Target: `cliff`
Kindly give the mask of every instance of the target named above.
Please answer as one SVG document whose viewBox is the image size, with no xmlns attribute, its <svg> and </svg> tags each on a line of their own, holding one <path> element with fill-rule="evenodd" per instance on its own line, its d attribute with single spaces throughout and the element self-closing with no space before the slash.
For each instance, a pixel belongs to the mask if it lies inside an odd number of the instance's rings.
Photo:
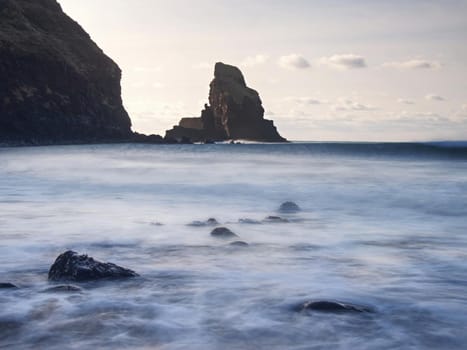
<svg viewBox="0 0 467 350">
<path fill-rule="evenodd" d="M 127 139 L 132 136 L 130 119 L 122 104 L 120 83 L 121 70 L 91 39 L 89 35 L 74 21 L 66 15 L 56 0 L 0 0 L 0 143 L 14 143 L 33 144 L 114 141 Z"/>
<path fill-rule="evenodd" d="M 177 126 L 166 132 L 166 137 L 178 140 L 187 139 L 193 142 L 214 141 L 219 141 L 233 139 L 241 139 L 268 142 L 286 142 L 284 138 L 280 136 L 272 121 L 264 119 L 264 110 L 258 92 L 248 87 L 240 70 L 236 67 L 217 62 L 215 66 L 214 78 L 210 85 L 209 104 L 205 106 L 200 118 L 183 118 Z"/>
</svg>

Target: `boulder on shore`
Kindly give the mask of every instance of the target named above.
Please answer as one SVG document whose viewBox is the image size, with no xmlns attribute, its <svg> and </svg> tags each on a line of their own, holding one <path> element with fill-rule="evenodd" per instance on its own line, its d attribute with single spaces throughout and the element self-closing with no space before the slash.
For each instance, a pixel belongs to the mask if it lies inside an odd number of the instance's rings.
<svg viewBox="0 0 467 350">
<path fill-rule="evenodd" d="M 85 255 L 81 255 L 71 250 L 60 255 L 51 267 L 48 274 L 48 279 L 52 281 L 78 281 L 76 282 L 97 280 L 106 278 L 115 279 L 133 277 L 139 276 L 136 272 L 119 266 L 112 263 L 103 263 Z"/>
<path fill-rule="evenodd" d="M 166 132 L 166 137 L 181 141 L 184 137 L 194 142 L 211 143 L 215 141 L 223 141 L 237 139 L 241 139 L 265 142 L 287 142 L 278 132 L 272 121 L 264 119 L 264 109 L 258 92 L 248 87 L 241 71 L 236 67 L 219 62 L 215 64 L 214 79 L 210 85 L 209 102 L 201 113 L 201 118 L 182 118 L 178 125 Z"/>
</svg>

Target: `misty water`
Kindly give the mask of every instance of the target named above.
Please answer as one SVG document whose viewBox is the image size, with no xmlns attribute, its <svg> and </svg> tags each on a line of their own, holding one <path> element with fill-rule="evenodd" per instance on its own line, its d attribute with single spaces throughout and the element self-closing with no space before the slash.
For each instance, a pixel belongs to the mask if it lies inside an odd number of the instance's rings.
<svg viewBox="0 0 467 350">
<path fill-rule="evenodd" d="M 0 348 L 37 349 L 109 348 L 157 349 L 463 349 L 467 341 L 467 148 L 403 144 L 163 145 L 120 145 L 0 148 L 0 282 L 14 283 L 19 289 L 0 289 Z M 49 268 L 59 254 L 70 249 L 135 270 L 141 276 L 133 279 L 78 283 L 84 292 L 44 292 L 54 284 L 46 279 Z M 370 307 L 374 312 L 352 313 L 296 312 L 296 304 L 314 300 L 334 300 Z M 213 217 L 239 235 L 249 246 L 233 246 L 209 235 L 213 227 L 186 225 Z M 294 201 L 303 209 L 294 215 L 276 212 L 283 201 Z M 290 222 L 263 222 L 265 216 L 279 215 Z"/>
</svg>

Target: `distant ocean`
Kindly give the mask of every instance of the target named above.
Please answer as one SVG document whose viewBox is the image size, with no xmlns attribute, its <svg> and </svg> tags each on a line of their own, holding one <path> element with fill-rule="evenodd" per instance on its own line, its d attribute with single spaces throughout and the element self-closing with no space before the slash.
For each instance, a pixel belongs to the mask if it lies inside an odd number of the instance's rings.
<svg viewBox="0 0 467 350">
<path fill-rule="evenodd" d="M 37 349 L 93 348 L 104 349 L 200 349 L 466 349 L 467 331 L 467 142 L 397 143 L 301 143 L 283 144 L 157 145 L 133 144 L 0 148 L 0 283 L 13 282 L 19 289 L 0 289 L 0 348 Z M 79 285 L 83 292 L 43 292 L 52 285 L 47 281 L 47 270 L 59 254 L 69 249 L 136 270 L 142 277 L 123 281 L 90 282 Z M 372 312 L 354 313 L 298 312 L 296 306 L 308 301 L 336 301 L 368 307 Z M 210 217 L 237 234 L 249 246 L 231 246 L 231 240 L 219 240 L 210 236 L 212 226 L 202 224 Z M 294 201 L 302 210 L 295 214 L 277 212 L 281 202 Z"/>
</svg>

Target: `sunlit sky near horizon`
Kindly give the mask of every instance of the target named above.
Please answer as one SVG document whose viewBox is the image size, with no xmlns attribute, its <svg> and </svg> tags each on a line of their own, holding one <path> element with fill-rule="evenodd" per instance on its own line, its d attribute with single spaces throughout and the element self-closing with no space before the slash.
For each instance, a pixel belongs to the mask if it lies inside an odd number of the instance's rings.
<svg viewBox="0 0 467 350">
<path fill-rule="evenodd" d="M 400 141 L 443 140 L 467 140 L 467 0 L 426 1 L 416 0 L 407 1 L 257 0 L 59 0 L 65 12 L 81 24 L 99 46 L 123 69 L 122 87 L 124 104 L 133 121 L 133 129 L 140 132 L 162 134 L 178 122 L 181 117 L 198 116 L 207 98 L 215 61 L 239 65 L 249 85 L 260 93 L 268 120 L 272 118 L 282 135 L 292 140 Z"/>
</svg>

